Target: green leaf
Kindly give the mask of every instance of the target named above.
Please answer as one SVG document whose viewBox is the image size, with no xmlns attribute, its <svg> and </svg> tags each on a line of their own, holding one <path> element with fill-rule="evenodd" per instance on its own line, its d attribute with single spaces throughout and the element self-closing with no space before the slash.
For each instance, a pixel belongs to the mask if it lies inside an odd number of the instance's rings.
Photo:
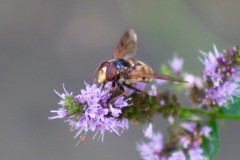
<svg viewBox="0 0 240 160">
<path fill-rule="evenodd" d="M 200 116 L 193 113 L 191 113 L 189 112 L 184 110 L 180 110 L 179 113 L 178 117 L 181 119 L 189 120 L 198 121 L 202 119 L 199 117 Z"/>
<path fill-rule="evenodd" d="M 171 76 L 175 75 L 174 74 L 172 70 L 171 71 L 170 67 L 164 64 L 162 66 L 161 64 L 160 71 L 163 75 L 164 74 Z"/>
<path fill-rule="evenodd" d="M 238 98 L 234 98 L 234 102 L 233 100 L 234 103 L 229 102 L 228 108 L 222 107 L 219 109 L 219 113 L 223 115 L 230 116 L 240 116 L 240 99 Z"/>
<path fill-rule="evenodd" d="M 209 158 L 209 160 L 214 160 L 214 158 L 216 155 L 218 151 L 219 147 L 219 140 L 217 124 L 215 120 L 211 120 L 213 121 L 210 121 L 207 125 L 212 128 L 212 131 L 210 133 L 210 138 L 203 137 L 203 142 L 201 146 L 202 147 L 204 151 L 203 155 Z"/>
</svg>

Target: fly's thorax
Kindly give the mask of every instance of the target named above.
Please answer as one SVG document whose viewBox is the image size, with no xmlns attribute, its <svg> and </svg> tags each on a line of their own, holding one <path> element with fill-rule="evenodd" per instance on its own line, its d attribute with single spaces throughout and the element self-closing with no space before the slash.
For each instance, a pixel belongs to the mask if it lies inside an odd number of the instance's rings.
<svg viewBox="0 0 240 160">
<path fill-rule="evenodd" d="M 129 63 L 130 67 L 134 67 L 138 62 L 138 61 L 131 58 L 127 59 L 124 59 L 125 61 Z"/>
<path fill-rule="evenodd" d="M 117 70 L 125 70 L 130 68 L 131 67 L 130 63 L 126 60 L 122 58 L 116 58 L 118 59 L 113 59 L 109 61 L 115 66 Z"/>
</svg>

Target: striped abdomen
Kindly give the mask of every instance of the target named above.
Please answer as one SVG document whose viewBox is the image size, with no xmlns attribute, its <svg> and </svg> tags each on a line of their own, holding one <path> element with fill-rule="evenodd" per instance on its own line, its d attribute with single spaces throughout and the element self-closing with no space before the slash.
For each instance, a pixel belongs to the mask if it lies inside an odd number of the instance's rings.
<svg viewBox="0 0 240 160">
<path fill-rule="evenodd" d="M 130 83 L 143 82 L 149 82 L 153 80 L 153 78 L 145 77 L 142 75 L 151 75 L 153 74 L 153 70 L 146 64 L 140 61 L 139 61 L 132 59 L 127 59 L 127 61 L 131 64 L 132 68 L 132 69 L 129 73 L 129 75 L 139 75 L 137 76 L 130 76 L 128 80 L 129 80 Z"/>
</svg>

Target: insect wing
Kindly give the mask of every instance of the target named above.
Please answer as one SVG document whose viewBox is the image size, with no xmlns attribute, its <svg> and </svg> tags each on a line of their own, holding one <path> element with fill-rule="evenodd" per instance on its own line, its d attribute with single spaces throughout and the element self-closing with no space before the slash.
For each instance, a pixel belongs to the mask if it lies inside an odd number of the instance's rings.
<svg viewBox="0 0 240 160">
<path fill-rule="evenodd" d="M 143 77 L 147 78 L 160 79 L 173 82 L 187 82 L 182 80 L 181 80 L 177 78 L 172 77 L 167 75 L 155 73 L 151 74 L 135 74 L 131 73 L 127 76 L 134 77 Z"/>
<path fill-rule="evenodd" d="M 160 79 L 173 82 L 187 82 L 180 79 L 166 75 L 162 74 L 155 73 L 152 75 L 156 78 L 154 79 Z"/>
<path fill-rule="evenodd" d="M 123 34 L 118 44 L 113 56 L 114 59 L 118 58 L 122 58 L 125 57 L 125 58 L 129 57 L 133 57 L 136 51 L 137 47 L 137 36 L 134 30 L 130 29 L 132 30 L 129 30 Z"/>
</svg>

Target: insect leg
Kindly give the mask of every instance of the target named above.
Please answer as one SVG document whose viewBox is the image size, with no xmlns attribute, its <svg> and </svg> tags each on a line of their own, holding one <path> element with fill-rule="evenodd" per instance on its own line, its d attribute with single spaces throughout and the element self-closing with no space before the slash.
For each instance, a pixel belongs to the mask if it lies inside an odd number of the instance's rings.
<svg viewBox="0 0 240 160">
<path fill-rule="evenodd" d="M 142 92 L 142 91 L 128 84 L 124 83 L 122 85 L 137 92 Z"/>
<path fill-rule="evenodd" d="M 122 91 L 124 91 L 124 89 L 122 85 L 118 83 L 117 84 L 118 88 Z"/>
<path fill-rule="evenodd" d="M 114 101 L 118 99 L 120 97 L 125 95 L 126 93 L 126 91 L 124 89 L 123 92 L 119 95 L 115 97 L 109 101 L 109 105 L 112 105 Z"/>
<path fill-rule="evenodd" d="M 114 88 L 116 84 L 117 86 L 122 92 L 121 94 L 115 97 L 109 101 L 109 105 L 112 105 L 114 101 L 120 97 L 125 95 L 126 93 L 126 91 L 124 89 L 123 85 L 122 85 L 119 83 L 115 82 L 115 84 L 113 81 L 113 84 Z"/>
<path fill-rule="evenodd" d="M 101 96 L 101 98 L 105 97 L 107 94 L 113 90 L 114 90 L 115 86 L 115 82 L 112 82 L 112 86 L 108 91 L 107 90 L 105 94 Z M 104 83 L 101 89 L 101 93 L 103 89 L 106 84 L 107 83 Z"/>
<path fill-rule="evenodd" d="M 101 88 L 101 93 L 104 88 L 106 84 L 106 82 L 104 83 L 103 84 Z"/>
</svg>

